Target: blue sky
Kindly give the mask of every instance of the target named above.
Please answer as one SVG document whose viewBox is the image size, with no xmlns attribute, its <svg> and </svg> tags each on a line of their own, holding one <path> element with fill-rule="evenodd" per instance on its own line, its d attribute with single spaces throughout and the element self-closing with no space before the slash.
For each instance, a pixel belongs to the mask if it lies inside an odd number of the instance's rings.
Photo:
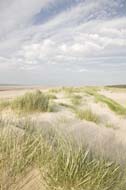
<svg viewBox="0 0 126 190">
<path fill-rule="evenodd" d="M 47 0 L 1 0 L 0 3 L 0 77 L 0 83 L 28 84 L 55 85 L 93 85 L 116 84 L 122 84 L 126 83 L 126 0 Z"/>
</svg>

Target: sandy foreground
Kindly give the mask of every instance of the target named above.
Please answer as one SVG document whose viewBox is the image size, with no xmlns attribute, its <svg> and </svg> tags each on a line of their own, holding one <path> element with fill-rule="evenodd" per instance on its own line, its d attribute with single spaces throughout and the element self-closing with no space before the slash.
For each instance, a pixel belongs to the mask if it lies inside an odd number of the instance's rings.
<svg viewBox="0 0 126 190">
<path fill-rule="evenodd" d="M 109 158 L 116 159 L 116 161 L 122 164 L 126 161 L 126 116 L 118 115 L 111 110 L 104 104 L 100 102 L 100 103 L 95 102 L 93 98 L 84 94 L 84 95 L 80 93 L 80 95 L 84 96 L 84 100 L 85 104 L 81 106 L 83 109 L 84 105 L 85 105 L 93 111 L 93 113 L 97 114 L 100 119 L 100 123 L 96 125 L 96 123 L 84 120 L 83 121 L 75 117 L 75 114 L 67 108 L 63 107 L 57 112 L 51 113 L 35 113 L 28 116 L 31 120 L 35 121 L 40 122 L 42 126 L 57 126 L 71 134 L 74 135 L 75 139 L 79 142 L 79 141 L 88 143 L 89 147 L 95 151 L 99 151 L 100 149 L 100 154 L 106 155 Z M 42 87 L 29 87 L 1 86 L 0 89 L 0 99 L 12 99 L 16 97 L 24 94 L 27 92 L 32 92 L 38 89 L 44 91 L 48 91 L 48 88 Z M 124 88 L 123 90 L 100 88 L 99 93 L 114 100 L 126 108 L 126 91 Z M 35 184 L 38 183 L 36 190 L 39 189 L 39 182 L 36 182 L 37 180 L 39 181 L 39 174 L 37 178 L 34 177 L 36 170 L 33 175 L 34 180 L 32 180 L 28 183 L 26 187 L 22 188 L 24 190 L 31 190 L 31 186 L 34 190 L 36 186 Z M 58 97 L 54 101 L 58 104 L 60 103 L 69 104 L 70 102 L 69 98 L 66 98 L 62 92 L 54 94 Z M 6 119 L 10 119 L 10 117 L 13 122 L 15 119 L 15 115 L 9 111 L 5 111 L 0 114 Z M 26 184 L 27 177 L 22 183 Z M 109 125 L 113 127 L 105 127 Z M 24 115 L 21 119 L 23 119 Z M 29 174 L 30 175 L 33 173 Z"/>
</svg>

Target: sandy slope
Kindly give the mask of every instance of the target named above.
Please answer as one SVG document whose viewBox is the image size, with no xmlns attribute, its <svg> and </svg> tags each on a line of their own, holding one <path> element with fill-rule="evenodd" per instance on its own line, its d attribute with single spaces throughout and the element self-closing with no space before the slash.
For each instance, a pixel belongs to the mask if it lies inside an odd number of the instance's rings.
<svg viewBox="0 0 126 190">
<path fill-rule="evenodd" d="M 126 90 L 122 91 L 123 90 L 118 91 L 106 90 L 104 89 L 103 91 L 102 89 L 100 93 L 116 101 L 121 104 L 126 106 Z"/>
<path fill-rule="evenodd" d="M 45 190 L 45 188 L 42 183 L 40 174 L 38 170 L 36 169 L 34 169 L 29 172 L 28 173 L 26 176 L 22 177 L 23 178 L 19 180 L 16 185 L 13 186 L 12 189 L 13 190 L 13 189 L 18 190 Z"/>
<path fill-rule="evenodd" d="M 100 120 L 99 124 L 83 120 L 83 121 L 79 120 L 71 110 L 67 108 L 63 107 L 58 112 L 50 113 L 37 113 L 29 115 L 27 118 L 35 122 L 36 122 L 36 126 L 48 128 L 49 127 L 57 127 L 71 135 L 73 135 L 76 140 L 80 143 L 86 143 L 90 149 L 107 157 L 117 161 L 122 164 L 126 162 L 126 117 L 118 115 L 111 111 L 105 104 L 101 103 L 96 103 L 92 97 L 81 94 L 85 98 L 85 103 L 81 105 L 82 108 L 86 106 L 99 116 Z M 37 175 L 37 179 L 34 175 L 39 171 L 33 170 L 28 175 L 18 186 L 25 184 L 21 189 L 24 190 L 30 190 L 34 189 L 39 190 L 40 181 L 39 180 L 39 175 Z M 102 89 L 99 93 L 111 98 L 116 101 L 123 105 L 126 103 L 126 91 L 117 92 L 108 90 Z M 22 89 L 18 90 L 14 89 L 10 90 L 0 91 L 0 98 L 13 98 L 23 94 L 27 91 L 32 91 L 35 89 Z M 23 116 L 17 117 L 12 111 L 8 110 L 1 113 L 2 117 L 6 120 L 10 120 L 11 118 L 12 123 L 18 122 L 27 119 Z M 57 103 L 64 103 L 68 104 L 70 103 L 69 99 L 64 97 L 65 96 L 61 93 L 56 95 L 59 98 L 54 101 Z M 107 124 L 110 124 L 114 127 L 108 128 L 106 127 Z M 33 179 L 27 182 L 33 175 Z"/>
</svg>

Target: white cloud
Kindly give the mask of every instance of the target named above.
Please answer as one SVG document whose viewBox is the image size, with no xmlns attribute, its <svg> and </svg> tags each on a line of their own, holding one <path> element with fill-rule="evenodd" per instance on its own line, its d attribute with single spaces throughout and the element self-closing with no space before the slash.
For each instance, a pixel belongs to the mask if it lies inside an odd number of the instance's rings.
<svg viewBox="0 0 126 190">
<path fill-rule="evenodd" d="M 48 21 L 43 24 L 37 25 L 32 25 L 32 20 L 35 15 L 40 12 L 41 9 L 48 9 L 49 6 L 53 6 L 57 0 L 26 0 L 19 0 L 21 1 L 15 0 L 2 0 L 0 3 L 0 21 L 1 25 L 0 36 L 0 69 L 7 68 L 30 69 L 34 69 L 42 66 L 45 64 L 64 64 L 68 63 L 71 65 L 81 63 L 86 64 L 85 59 L 89 58 L 92 63 L 95 57 L 104 59 L 108 57 L 117 57 L 117 60 L 121 56 L 126 56 L 126 17 L 118 17 L 117 7 L 121 6 L 121 0 L 114 1 L 106 0 L 99 0 L 95 1 L 91 0 L 87 0 L 77 5 L 66 11 L 66 10 L 52 18 Z M 86 71 L 82 67 L 78 72 Z"/>
<path fill-rule="evenodd" d="M 126 48 L 126 39 L 125 35 L 126 29 L 126 19 L 114 19 L 110 21 L 92 21 L 88 23 L 83 24 L 82 26 L 76 27 L 76 31 L 72 28 L 61 30 L 56 30 L 54 35 L 51 35 L 50 38 L 42 39 L 41 41 L 34 39 L 29 43 L 25 45 L 24 44 L 19 52 L 20 56 L 24 57 L 26 63 L 30 60 L 41 60 L 46 63 L 47 62 L 53 62 L 54 64 L 54 61 L 59 63 L 63 61 L 63 57 L 74 57 L 77 62 L 79 57 L 83 58 L 88 57 L 92 58 L 96 56 L 115 56 L 119 55 L 121 56 L 125 56 Z M 38 31 L 37 35 L 42 34 L 40 33 L 44 30 L 40 26 L 37 31 Z M 45 30 L 46 33 L 49 30 Z M 88 31 L 86 30 L 88 27 Z M 68 40 L 63 40 L 66 39 Z"/>
<path fill-rule="evenodd" d="M 25 26 L 29 24 L 29 22 L 33 16 L 39 12 L 42 8 L 43 7 L 48 6 L 46 5 L 54 0 L 20 0 L 3 0 L 5 1 L 0 1 L 0 14 L 1 32 L 0 34 L 3 35 L 6 33 L 13 31 L 11 30 L 15 30 L 19 29 L 19 30 Z"/>
</svg>

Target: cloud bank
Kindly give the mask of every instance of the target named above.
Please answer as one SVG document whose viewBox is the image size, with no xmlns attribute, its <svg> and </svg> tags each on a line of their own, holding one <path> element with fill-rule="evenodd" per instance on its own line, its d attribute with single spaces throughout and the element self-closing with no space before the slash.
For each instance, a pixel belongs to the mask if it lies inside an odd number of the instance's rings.
<svg viewBox="0 0 126 190">
<path fill-rule="evenodd" d="M 126 12 L 125 14 L 126 6 L 126 0 L 96 0 L 98 1 L 90 0 L 26 0 L 2 0 L 0 3 L 0 22 L 1 26 L 0 35 L 0 83 L 29 83 L 34 84 L 40 83 L 44 85 L 78 85 L 89 84 L 126 83 Z"/>
</svg>

